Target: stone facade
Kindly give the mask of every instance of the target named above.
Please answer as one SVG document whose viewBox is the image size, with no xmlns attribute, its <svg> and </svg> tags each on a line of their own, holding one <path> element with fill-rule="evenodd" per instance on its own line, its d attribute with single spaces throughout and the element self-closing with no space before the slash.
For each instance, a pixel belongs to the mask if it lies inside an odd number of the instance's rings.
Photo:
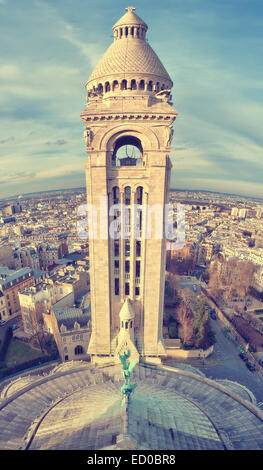
<svg viewBox="0 0 263 470">
<path fill-rule="evenodd" d="M 165 261 L 164 206 L 168 201 L 171 164 L 169 155 L 173 131 L 172 125 L 178 113 L 172 108 L 171 93 L 172 82 L 167 72 L 145 38 L 147 26 L 134 12 L 132 8 L 128 8 L 128 12 L 113 26 L 114 41 L 93 72 L 86 85 L 87 93 L 87 105 L 81 116 L 85 126 L 84 133 L 88 155 L 86 166 L 90 268 L 92 331 L 89 352 L 96 362 L 111 360 L 117 348 L 120 325 L 120 311 L 126 299 L 130 299 L 135 316 L 134 343 L 141 357 L 153 361 L 165 353 L 162 338 L 163 305 L 164 301 Z M 157 221 L 152 226 L 152 234 L 148 235 L 148 228 L 154 217 L 146 208 L 157 209 Z M 111 228 L 116 237 L 120 235 L 119 241 L 109 234 Z M 130 148 L 137 156 L 129 154 Z M 126 149 L 125 159 L 121 152 Z"/>
<path fill-rule="evenodd" d="M 21 314 L 21 309 L 19 299 L 19 293 L 23 291 L 26 288 L 34 285 L 35 281 L 34 277 L 33 272 L 30 268 L 23 268 L 16 271 L 12 270 L 6 275 L 2 274 L 0 281 L 0 297 L 4 299 L 3 306 L 5 303 L 5 307 L 1 314 L 1 320 L 6 321 L 18 316 Z"/>
</svg>

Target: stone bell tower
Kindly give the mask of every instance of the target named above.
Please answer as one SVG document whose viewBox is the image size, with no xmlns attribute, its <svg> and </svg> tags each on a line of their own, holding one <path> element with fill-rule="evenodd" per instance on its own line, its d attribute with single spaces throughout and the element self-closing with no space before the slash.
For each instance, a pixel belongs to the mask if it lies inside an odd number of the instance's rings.
<svg viewBox="0 0 263 470">
<path fill-rule="evenodd" d="M 173 84 L 164 67 L 146 39 L 147 24 L 134 13 L 135 8 L 129 6 L 123 17 L 113 26 L 114 40 L 95 68 L 86 85 L 87 103 L 81 117 L 85 125 L 84 133 L 88 157 L 86 165 L 86 176 L 88 212 L 92 333 L 88 351 L 94 362 L 113 361 L 120 348 L 120 338 L 129 337 L 142 360 L 157 361 L 165 354 L 162 338 L 166 248 L 164 225 L 165 204 L 169 201 L 169 186 L 171 165 L 169 154 L 173 132 L 172 125 L 177 113 L 172 106 L 170 92 Z M 127 299 L 132 316 L 132 335 L 121 334 L 120 313 Z M 129 346 L 124 340 L 123 350 Z"/>
</svg>

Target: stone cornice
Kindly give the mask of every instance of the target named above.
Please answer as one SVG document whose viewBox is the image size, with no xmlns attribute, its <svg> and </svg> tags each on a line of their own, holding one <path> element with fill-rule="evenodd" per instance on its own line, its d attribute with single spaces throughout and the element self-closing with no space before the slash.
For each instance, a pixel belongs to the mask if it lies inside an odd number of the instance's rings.
<svg viewBox="0 0 263 470">
<path fill-rule="evenodd" d="M 174 121 L 178 113 L 175 111 L 169 114 L 165 113 L 152 114 L 148 113 L 131 113 L 123 114 L 119 113 L 117 114 L 109 113 L 105 113 L 101 114 L 101 113 L 91 115 L 91 114 L 87 115 L 84 111 L 81 115 L 83 122 L 110 121 L 153 121 L 157 122 L 170 121 Z"/>
</svg>

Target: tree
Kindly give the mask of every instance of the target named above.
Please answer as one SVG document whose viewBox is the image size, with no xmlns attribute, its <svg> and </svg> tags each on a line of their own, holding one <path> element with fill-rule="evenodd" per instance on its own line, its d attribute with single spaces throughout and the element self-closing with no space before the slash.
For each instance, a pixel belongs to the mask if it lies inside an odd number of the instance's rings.
<svg viewBox="0 0 263 470">
<path fill-rule="evenodd" d="M 232 258 L 226 259 L 220 255 L 215 260 L 210 266 L 208 271 L 209 273 L 209 289 L 214 298 L 223 298 L 227 300 L 237 297 L 245 297 L 247 294 L 250 287 L 253 283 L 255 269 L 254 264 L 250 261 L 240 261 L 236 258 Z"/>
<path fill-rule="evenodd" d="M 192 311 L 188 305 L 182 300 L 181 301 L 176 311 L 177 321 L 179 322 L 180 326 L 179 331 L 180 329 L 180 336 L 184 344 L 189 345 L 193 345 L 194 341 L 194 336 L 193 323 L 194 317 Z"/>
</svg>

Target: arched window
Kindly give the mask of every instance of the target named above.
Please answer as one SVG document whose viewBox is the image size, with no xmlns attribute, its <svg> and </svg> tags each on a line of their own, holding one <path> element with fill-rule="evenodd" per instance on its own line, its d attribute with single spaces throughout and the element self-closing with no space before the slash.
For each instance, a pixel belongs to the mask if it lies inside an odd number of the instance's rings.
<svg viewBox="0 0 263 470">
<path fill-rule="evenodd" d="M 147 89 L 148 91 L 152 91 L 153 87 L 153 85 L 152 81 L 149 81 L 148 86 L 147 84 Z"/>
<path fill-rule="evenodd" d="M 124 199 L 125 205 L 130 205 L 131 201 L 131 189 L 128 185 L 126 188 L 125 186 L 124 193 Z"/>
<path fill-rule="evenodd" d="M 160 84 L 158 81 L 156 84 L 156 92 L 159 92 L 160 88 Z"/>
<path fill-rule="evenodd" d="M 114 80 L 112 85 L 112 89 L 114 92 L 117 88 L 118 90 L 119 85 L 117 80 Z"/>
<path fill-rule="evenodd" d="M 81 345 L 77 345 L 74 352 L 75 352 L 75 355 L 80 355 L 84 353 L 83 347 Z"/>
<path fill-rule="evenodd" d="M 134 27 L 131 28 L 131 34 L 133 38 L 134 35 Z"/>
<path fill-rule="evenodd" d="M 119 189 L 116 185 L 114 188 L 113 186 L 113 204 L 118 204 L 119 202 Z"/>
<path fill-rule="evenodd" d="M 121 90 L 126 90 L 127 88 L 127 80 L 123 79 L 125 80 L 122 80 L 121 85 Z"/>
<path fill-rule="evenodd" d="M 98 86 L 98 93 L 103 93 L 103 85 L 100 83 Z"/>
<path fill-rule="evenodd" d="M 143 189 L 142 185 L 141 187 L 140 185 L 136 190 L 136 203 L 140 205 L 142 205 Z"/>
<path fill-rule="evenodd" d="M 107 82 L 105 84 L 105 92 L 109 92 L 110 90 L 110 84 L 111 83 Z"/>
<path fill-rule="evenodd" d="M 125 35 L 127 38 L 128 34 L 128 27 L 125 27 Z"/>
<path fill-rule="evenodd" d="M 139 88 L 140 90 L 144 90 L 145 88 L 145 84 L 144 80 L 141 80 L 139 84 Z"/>
<path fill-rule="evenodd" d="M 165 84 L 162 84 L 161 90 L 164 90 L 165 88 Z"/>
<path fill-rule="evenodd" d="M 134 79 L 132 80 L 131 81 L 131 90 L 136 90 L 137 88 L 136 80 Z"/>
<path fill-rule="evenodd" d="M 122 37 L 123 33 L 123 31 L 121 27 L 120 29 L 120 39 Z"/>
</svg>

